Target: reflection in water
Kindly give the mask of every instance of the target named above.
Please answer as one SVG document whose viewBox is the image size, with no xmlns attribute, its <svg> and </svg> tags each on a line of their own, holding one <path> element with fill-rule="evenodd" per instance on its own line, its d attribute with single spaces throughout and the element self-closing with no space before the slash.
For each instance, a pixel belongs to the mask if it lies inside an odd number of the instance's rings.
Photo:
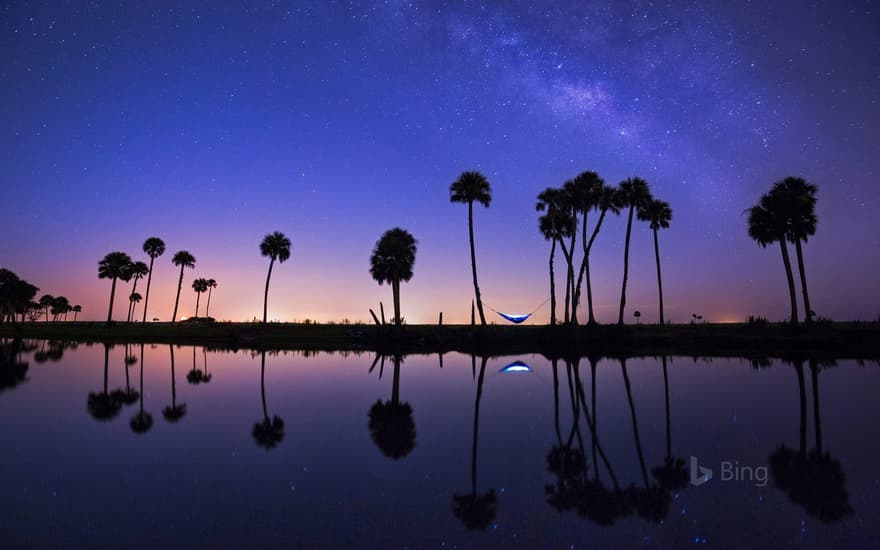
<svg viewBox="0 0 880 550">
<path fill-rule="evenodd" d="M 453 494 L 453 513 L 464 525 L 467 529 L 476 530 L 486 529 L 495 523 L 497 504 L 497 496 L 494 488 L 490 488 L 486 493 L 478 494 L 477 489 L 477 462 L 479 414 L 484 377 L 488 358 L 482 356 L 477 384 L 474 411 L 473 433 L 471 461 L 471 493 L 462 495 L 458 494 Z M 475 366 L 475 356 L 471 355 L 472 365 Z"/>
<path fill-rule="evenodd" d="M 391 401 L 383 401 L 379 398 L 368 412 L 369 421 L 368 428 L 374 443 L 382 452 L 386 456 L 396 461 L 406 456 L 416 447 L 416 431 L 413 416 L 413 408 L 406 402 L 400 402 L 400 367 L 403 360 L 400 354 L 392 356 L 394 364 Z M 379 378 L 381 378 L 385 360 L 382 355 Z M 375 359 L 370 371 L 375 367 Z"/>
<path fill-rule="evenodd" d="M 103 390 L 96 392 L 92 392 L 88 393 L 87 409 L 93 418 L 100 421 L 108 421 L 114 418 L 118 414 L 122 407 L 122 398 L 124 394 L 124 390 L 113 390 L 111 393 L 108 388 L 109 366 L 109 356 L 110 344 L 104 343 L 104 361 Z"/>
<path fill-rule="evenodd" d="M 192 368 L 187 374 L 187 382 L 193 385 L 206 384 L 210 382 L 212 378 L 207 369 L 207 360 L 206 349 L 203 347 L 204 363 L 204 371 L 197 369 L 196 362 L 196 347 L 194 345 L 191 351 L 193 351 Z"/>
<path fill-rule="evenodd" d="M 278 416 L 273 416 L 270 421 L 266 402 L 265 381 L 265 367 L 266 351 L 261 351 L 261 378 L 260 376 L 263 419 L 255 423 L 252 431 L 252 435 L 257 445 L 269 450 L 275 447 L 283 440 L 284 434 L 284 421 Z"/>
<path fill-rule="evenodd" d="M 16 338 L 8 342 L 4 340 L 0 345 L 0 392 L 14 388 L 27 380 L 28 363 L 22 360 L 22 355 L 25 346 L 21 339 Z"/>
<path fill-rule="evenodd" d="M 672 455 L 669 385 L 667 363 L 667 356 L 661 356 L 664 382 L 665 412 L 666 453 L 662 465 L 655 466 L 652 470 L 652 474 L 664 490 L 672 492 L 685 488 L 688 483 L 688 472 L 683 458 L 676 457 Z"/>
<path fill-rule="evenodd" d="M 124 405 L 132 405 L 138 401 L 139 396 L 139 392 L 130 386 L 129 369 L 131 365 L 137 364 L 137 357 L 129 353 L 129 346 L 127 343 L 124 347 L 124 366 L 125 382 L 126 386 L 124 391 L 120 395 L 120 399 Z"/>
<path fill-rule="evenodd" d="M 839 520 L 853 512 L 845 486 L 845 476 L 840 462 L 825 451 L 822 444 L 818 378 L 820 367 L 818 360 L 810 360 L 809 365 L 811 376 L 813 399 L 815 439 L 815 448 L 807 451 L 807 407 L 803 363 L 803 359 L 795 359 L 789 362 L 795 369 L 798 379 L 800 410 L 799 450 L 790 449 L 783 443 L 770 455 L 769 462 L 774 485 L 788 496 L 791 501 L 800 505 L 812 516 L 824 522 L 833 522 Z M 834 362 L 824 363 L 825 367 L 833 366 Z"/>
<path fill-rule="evenodd" d="M 130 428 L 136 433 L 145 433 L 150 430 L 153 424 L 153 418 L 151 414 L 145 411 L 143 402 L 144 396 L 144 344 L 140 344 L 140 365 L 139 388 L 139 411 L 130 419 Z"/>
<path fill-rule="evenodd" d="M 173 345 L 169 345 L 170 356 L 172 401 L 171 405 L 164 407 L 162 413 L 167 422 L 175 423 L 182 419 L 187 412 L 185 403 L 178 404 L 176 400 L 175 358 Z"/>
</svg>

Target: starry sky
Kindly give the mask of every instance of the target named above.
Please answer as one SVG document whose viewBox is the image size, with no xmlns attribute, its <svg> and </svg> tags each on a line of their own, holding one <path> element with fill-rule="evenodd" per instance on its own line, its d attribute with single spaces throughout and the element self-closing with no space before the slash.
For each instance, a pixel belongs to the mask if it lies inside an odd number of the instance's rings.
<svg viewBox="0 0 880 550">
<path fill-rule="evenodd" d="M 193 277 L 216 278 L 211 316 L 245 321 L 260 315 L 267 262 L 257 247 L 264 234 L 278 229 L 292 238 L 292 258 L 273 271 L 270 319 L 367 320 L 380 299 L 390 305 L 390 289 L 372 282 L 368 270 L 371 247 L 384 230 L 399 224 L 420 241 L 414 279 L 402 287 L 402 315 L 411 322 L 468 321 L 472 295 L 465 207 L 448 201 L 448 186 L 464 169 L 484 172 L 494 189 L 490 209 L 476 208 L 477 259 L 484 301 L 503 312 L 528 312 L 548 297 L 548 245 L 537 231 L 535 195 L 586 170 L 596 170 L 610 184 L 639 175 L 674 209 L 672 227 L 660 233 L 667 319 L 683 323 L 695 312 L 713 321 L 737 321 L 752 313 L 780 320 L 787 315 L 787 289 L 778 247 L 762 249 L 747 238 L 744 212 L 776 179 L 797 174 L 819 185 L 819 231 L 804 248 L 813 309 L 824 317 L 874 319 L 880 314 L 878 211 L 880 204 L 880 6 L 870 1 L 810 2 L 430 2 L 393 0 L 382 2 L 147 2 L 5 2 L 0 10 L 0 190 L 0 263 L 41 288 L 84 306 L 83 319 L 105 318 L 110 284 L 97 278 L 97 263 L 108 251 L 121 250 L 140 260 L 142 240 L 155 235 L 165 240 L 169 252 L 157 260 L 149 317 L 170 318 L 178 277 L 170 256 L 184 248 L 196 257 L 196 268 L 186 272 L 180 310 L 194 313 Z M 598 320 L 614 322 L 620 293 L 625 218 L 606 219 L 592 256 Z M 646 223 L 633 226 L 628 306 L 653 321 L 657 308 L 652 238 Z M 547 305 L 534 318 L 546 323 Z M 127 306 L 118 298 L 117 319 Z"/>
</svg>

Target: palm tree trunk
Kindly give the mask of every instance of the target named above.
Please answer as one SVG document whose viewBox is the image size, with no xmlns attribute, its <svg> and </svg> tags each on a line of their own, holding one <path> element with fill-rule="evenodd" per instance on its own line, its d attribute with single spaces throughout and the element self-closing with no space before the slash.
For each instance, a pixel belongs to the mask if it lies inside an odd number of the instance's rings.
<svg viewBox="0 0 880 550">
<path fill-rule="evenodd" d="M 401 325 L 400 298 L 400 286 L 399 280 L 396 279 L 392 282 L 393 300 L 395 319 L 395 325 Z"/>
<path fill-rule="evenodd" d="M 264 302 L 263 323 L 267 323 L 267 310 L 268 296 L 269 286 L 271 275 L 272 269 L 274 264 L 275 258 L 273 255 L 271 258 L 267 276 L 264 295 Z"/>
<path fill-rule="evenodd" d="M 265 421 L 268 425 L 269 419 L 267 409 L 265 389 L 265 350 L 261 354 L 261 394 L 262 408 L 264 416 Z"/>
<path fill-rule="evenodd" d="M 819 369 L 816 360 L 810 360 L 811 380 L 813 395 L 814 419 L 815 441 L 816 449 L 821 456 L 823 450 L 819 403 L 818 373 Z"/>
<path fill-rule="evenodd" d="M 631 204 L 629 210 L 627 228 L 625 240 L 624 263 L 623 279 L 620 302 L 618 324 L 623 326 L 624 320 L 624 316 L 626 301 L 626 290 L 628 274 L 628 257 L 634 208 Z"/>
<path fill-rule="evenodd" d="M 577 296 L 575 286 L 574 265 L 574 252 L 576 247 L 577 233 L 575 226 L 575 231 L 573 231 L 569 248 L 571 255 L 568 267 L 568 279 L 570 287 L 571 310 L 569 322 L 574 325 L 578 325 L 577 312 Z M 577 224 L 577 213 L 575 211 L 574 219 Z"/>
<path fill-rule="evenodd" d="M 175 363 L 174 356 L 173 345 L 169 345 L 170 355 L 171 370 L 172 386 L 172 409 L 176 409 L 176 390 L 175 367 Z"/>
<path fill-rule="evenodd" d="M 549 264 L 550 284 L 551 311 L 550 324 L 552 325 L 556 325 L 556 303 L 555 280 L 554 267 L 556 244 L 556 239 L 554 238 L 552 242 Z"/>
<path fill-rule="evenodd" d="M 631 391 L 631 386 L 626 367 L 625 360 L 621 359 L 621 364 L 628 401 L 631 414 L 631 418 L 637 453 L 646 489 L 649 485 L 649 481 L 645 462 L 640 440 L 637 421 L 637 417 Z"/>
<path fill-rule="evenodd" d="M 472 448 L 472 462 L 471 466 L 472 482 L 472 495 L 476 495 L 477 461 L 478 437 L 479 415 L 480 406 L 482 391 L 485 369 L 487 364 L 487 359 L 485 356 L 481 358 L 481 364 L 479 376 L 477 384 L 477 390 L 475 402 L 474 422 Z"/>
<path fill-rule="evenodd" d="M 200 299 L 200 295 L 201 293 L 197 291 L 197 301 L 196 306 L 195 317 L 198 318 L 199 303 Z"/>
<path fill-rule="evenodd" d="M 148 301 L 149 297 L 151 282 L 152 271 L 153 269 L 154 258 L 151 254 L 150 268 L 149 268 L 147 285 L 146 292 L 144 300 L 145 306 L 144 304 L 143 318 L 142 322 L 146 323 L 147 309 Z"/>
<path fill-rule="evenodd" d="M 661 358 L 663 371 L 665 404 L 666 422 L 666 458 L 670 459 L 672 455 L 671 444 L 671 421 L 670 414 L 669 391 L 668 375 L 667 368 L 667 358 L 664 354 Z"/>
<path fill-rule="evenodd" d="M 104 367 L 103 390 L 105 395 L 109 394 L 108 393 L 108 388 L 109 366 L 109 345 L 104 343 Z"/>
<path fill-rule="evenodd" d="M 180 270 L 179 282 L 176 297 L 173 315 L 171 321 L 173 323 L 177 322 L 177 314 L 179 302 L 180 293 L 182 288 L 182 284 L 185 266 L 182 263 Z"/>
<path fill-rule="evenodd" d="M 796 325 L 798 321 L 796 293 L 791 264 L 786 244 L 785 238 L 781 237 L 779 241 L 788 283 L 791 305 L 791 316 L 790 321 L 792 325 Z"/>
<path fill-rule="evenodd" d="M 564 240 L 558 238 L 559 245 L 565 259 L 567 268 L 566 273 L 566 288 L 564 306 L 564 317 L 563 324 L 569 324 L 570 320 L 570 312 L 571 278 L 572 270 L 570 269 L 572 261 L 572 255 L 573 251 L 569 251 L 566 247 Z"/>
<path fill-rule="evenodd" d="M 597 380 L 596 375 L 598 360 L 591 357 L 590 359 L 591 373 L 591 394 L 592 420 L 594 429 L 597 429 L 597 405 L 596 401 L 597 385 Z M 599 473 L 597 457 L 597 442 L 595 438 L 591 438 L 592 442 L 592 458 L 594 465 L 594 471 L 596 480 L 599 480 Z"/>
<path fill-rule="evenodd" d="M 658 238 L 658 231 L 655 227 L 653 231 L 656 264 L 658 284 L 659 302 L 659 320 L 661 328 L 664 324 L 664 312 L 663 295 L 661 271 Z"/>
<path fill-rule="evenodd" d="M 140 349 L 140 378 L 139 382 L 140 400 L 140 414 L 142 418 L 144 413 L 143 406 L 143 402 L 144 396 L 143 392 L 144 360 L 144 344 L 141 344 Z"/>
<path fill-rule="evenodd" d="M 212 288 L 214 287 L 209 287 L 209 295 L 207 299 L 206 308 L 206 317 L 209 317 L 209 310 L 211 297 L 212 293 Z"/>
<path fill-rule="evenodd" d="M 108 317 L 107 322 L 110 323 L 112 319 L 112 313 L 115 294 L 116 281 L 117 280 L 115 276 L 112 280 L 111 293 L 110 298 L 110 302 L 108 312 Z"/>
<path fill-rule="evenodd" d="M 394 368 L 392 378 L 392 393 L 391 402 L 396 405 L 399 404 L 400 386 L 400 370 L 401 358 L 398 354 L 393 357 L 394 363 Z"/>
<path fill-rule="evenodd" d="M 74 312 L 74 322 L 78 321 L 77 320 L 77 316 L 78 312 Z"/>
<path fill-rule="evenodd" d="M 581 277 L 585 277 L 586 282 L 588 305 L 588 324 L 596 324 L 593 308 L 593 301 L 590 272 L 589 257 L 591 249 L 600 229 L 606 214 L 606 210 L 602 210 L 599 218 L 590 238 L 588 244 L 585 240 L 584 256 L 582 261 L 581 272 L 579 276 L 577 292 L 578 296 L 578 303 L 580 298 Z"/>
<path fill-rule="evenodd" d="M 578 396 L 580 402 L 584 404 L 583 409 L 590 433 L 598 453 L 610 476 L 615 489 L 619 491 L 619 483 L 611 464 L 598 439 L 598 434 L 596 430 L 596 426 L 586 406 L 585 394 L 582 383 L 579 376 L 579 367 L 574 370 Z M 597 474 L 597 482 L 598 480 L 598 472 Z"/>
<path fill-rule="evenodd" d="M 133 318 L 135 307 L 135 302 L 130 300 L 128 316 L 127 317 L 127 322 L 131 322 Z M 135 277 L 134 281 L 131 294 L 134 294 L 136 291 L 137 283 L 138 279 Z"/>
<path fill-rule="evenodd" d="M 559 418 L 559 398 L 558 375 L 558 360 L 554 358 L 551 362 L 553 377 L 554 403 L 554 425 L 558 443 L 561 448 L 563 444 L 561 433 Z"/>
<path fill-rule="evenodd" d="M 797 239 L 795 242 L 796 252 L 797 259 L 804 303 L 804 308 L 805 312 L 804 319 L 805 323 L 811 323 L 813 314 L 810 303 L 805 274 L 805 268 L 804 264 L 801 240 Z"/>
<path fill-rule="evenodd" d="M 471 200 L 468 204 L 468 215 L 469 237 L 473 280 L 476 302 L 481 322 L 481 325 L 486 325 L 486 323 L 478 281 L 475 254 L 475 249 L 473 223 L 473 203 Z"/>
</svg>

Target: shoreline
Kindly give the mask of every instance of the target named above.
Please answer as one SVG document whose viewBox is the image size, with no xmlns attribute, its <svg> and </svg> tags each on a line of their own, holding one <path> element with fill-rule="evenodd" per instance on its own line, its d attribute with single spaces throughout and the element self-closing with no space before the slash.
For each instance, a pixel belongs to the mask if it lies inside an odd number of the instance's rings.
<svg viewBox="0 0 880 550">
<path fill-rule="evenodd" d="M 764 357 L 805 356 L 829 358 L 880 359 L 880 324 L 859 322 L 791 326 L 786 324 L 759 326 L 743 324 L 628 325 L 536 326 L 405 325 L 400 326 L 270 323 L 119 323 L 108 325 L 103 322 L 36 322 L 0 325 L 0 338 L 25 338 L 87 342 L 200 345 L 210 348 L 322 351 L 362 351 L 389 354 L 429 354 L 455 352 L 497 356 L 536 353 L 551 357 L 600 355 L 611 356 L 667 355 Z"/>
</svg>

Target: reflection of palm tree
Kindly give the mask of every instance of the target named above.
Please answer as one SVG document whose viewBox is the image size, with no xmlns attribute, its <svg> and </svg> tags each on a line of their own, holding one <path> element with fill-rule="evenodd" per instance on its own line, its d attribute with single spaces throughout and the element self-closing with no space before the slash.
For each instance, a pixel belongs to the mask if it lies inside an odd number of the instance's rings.
<svg viewBox="0 0 880 550">
<path fill-rule="evenodd" d="M 169 345 L 171 365 L 171 377 L 172 399 L 171 405 L 167 406 L 163 409 L 162 413 L 166 420 L 173 423 L 178 422 L 186 413 L 186 404 L 182 403 L 178 404 L 176 401 L 176 390 L 175 369 L 174 352 L 173 345 Z"/>
<path fill-rule="evenodd" d="M 27 380 L 26 374 L 29 367 L 28 363 L 22 361 L 21 357 L 23 346 L 22 340 L 16 338 L 9 343 L 5 343 L 0 344 L 0 393 L 8 389 L 12 389 Z"/>
<path fill-rule="evenodd" d="M 803 367 L 803 360 L 797 359 L 792 362 L 798 376 L 800 404 L 800 447 L 798 452 L 788 448 L 782 443 L 770 456 L 769 460 L 772 478 L 776 487 L 786 493 L 791 501 L 800 505 L 812 516 L 824 522 L 835 522 L 852 513 L 845 487 L 845 476 L 840 462 L 823 449 L 819 408 L 818 380 L 819 366 L 817 361 L 811 360 L 810 365 L 813 394 L 815 438 L 815 449 L 807 451 L 806 398 Z"/>
<path fill-rule="evenodd" d="M 413 417 L 413 409 L 408 403 L 400 401 L 400 366 L 404 359 L 399 355 L 393 355 L 394 367 L 391 400 L 383 402 L 380 398 L 370 409 L 368 415 L 369 419 L 368 427 L 373 441 L 386 457 L 397 460 L 408 455 L 416 447 L 416 432 Z"/>
<path fill-rule="evenodd" d="M 473 433 L 471 461 L 471 494 L 453 494 L 453 513 L 464 525 L 469 530 L 485 529 L 494 524 L 497 507 L 497 495 L 495 489 L 491 488 L 485 493 L 477 494 L 477 461 L 479 414 L 484 376 L 488 358 L 484 356 L 481 360 L 481 364 L 477 384 L 474 412 Z"/>
<path fill-rule="evenodd" d="M 284 421 L 278 416 L 273 416 L 270 421 L 267 408 L 265 389 L 265 363 L 266 351 L 261 351 L 261 394 L 263 415 L 263 419 L 254 424 L 252 435 L 257 445 L 263 447 L 268 450 L 274 448 L 283 440 L 284 434 Z"/>
<path fill-rule="evenodd" d="M 188 372 L 186 377 L 189 384 L 197 385 L 207 381 L 206 376 L 202 371 L 197 369 L 196 364 L 196 348 L 194 345 L 192 348 L 193 353 L 192 358 L 192 369 Z"/>
<path fill-rule="evenodd" d="M 666 416 L 666 452 L 663 464 L 652 468 L 652 474 L 662 488 L 668 491 L 675 491 L 686 487 L 688 482 L 688 473 L 685 466 L 685 462 L 683 458 L 674 457 L 672 454 L 671 435 L 671 426 L 668 377 L 667 364 L 667 358 L 665 355 L 661 357 L 664 380 L 665 410 Z"/>
<path fill-rule="evenodd" d="M 126 386 L 124 391 L 120 393 L 120 399 L 124 405 L 131 405 L 138 401 L 139 396 L 138 391 L 132 388 L 130 384 L 129 371 L 130 366 L 137 363 L 137 358 L 129 354 L 129 346 L 127 343 L 124 347 L 124 362 L 125 380 Z"/>
<path fill-rule="evenodd" d="M 116 391 L 112 392 L 108 392 L 109 363 L 109 354 L 110 344 L 104 343 L 104 377 L 103 390 L 96 392 L 90 392 L 88 396 L 87 409 L 93 418 L 100 421 L 108 421 L 114 418 L 120 411 L 122 407 L 122 403 L 120 399 L 122 392 Z"/>
<path fill-rule="evenodd" d="M 148 412 L 144 411 L 143 400 L 143 387 L 144 365 L 144 344 L 140 345 L 140 376 L 139 393 L 140 397 L 139 402 L 140 405 L 138 413 L 133 416 L 130 421 L 130 428 L 136 433 L 145 433 L 150 430 L 153 424 L 153 416 Z"/>
</svg>

